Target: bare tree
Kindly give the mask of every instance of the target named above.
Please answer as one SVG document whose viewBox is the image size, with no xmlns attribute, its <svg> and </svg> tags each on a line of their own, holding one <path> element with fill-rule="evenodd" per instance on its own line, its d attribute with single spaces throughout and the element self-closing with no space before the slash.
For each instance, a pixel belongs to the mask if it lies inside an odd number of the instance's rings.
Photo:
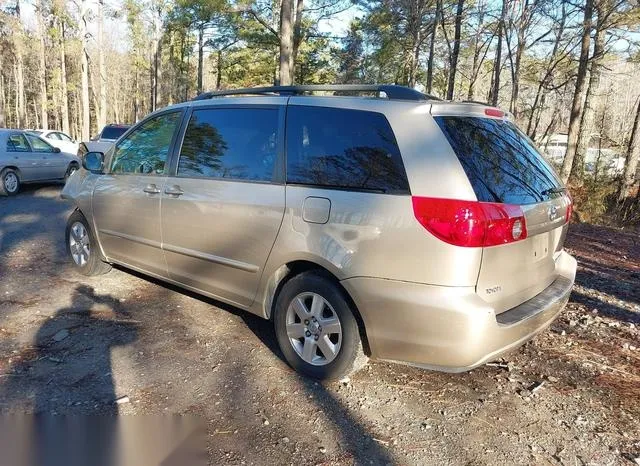
<svg viewBox="0 0 640 466">
<path fill-rule="evenodd" d="M 100 93 L 97 118 L 97 125 L 99 129 L 105 126 L 107 118 L 107 79 L 105 65 L 105 56 L 104 27 L 104 0 L 98 0 L 98 64 L 99 86 L 99 91 Z"/>
<path fill-rule="evenodd" d="M 627 197 L 631 195 L 631 191 L 635 183 L 638 169 L 638 165 L 640 158 L 640 96 L 637 101 L 634 121 L 627 149 L 626 154 L 625 168 L 619 189 L 617 199 L 619 203 L 623 202 Z"/>
<path fill-rule="evenodd" d="M 458 64 L 458 58 L 460 49 L 460 45 L 464 4 L 464 0 L 457 0 L 457 4 L 455 22 L 455 27 L 453 48 L 450 60 L 450 68 L 447 88 L 446 99 L 450 100 L 453 99 L 455 83 L 456 72 Z"/>
<path fill-rule="evenodd" d="M 498 22 L 497 43 L 494 61 L 491 89 L 489 95 L 489 101 L 492 105 L 497 106 L 498 102 L 500 86 L 500 77 L 502 65 L 502 45 L 505 26 L 505 22 L 506 12 L 509 0 L 502 0 L 502 4 L 500 16 Z"/>
<path fill-rule="evenodd" d="M 44 2 L 39 0 L 36 10 L 37 18 L 39 42 L 39 48 L 38 52 L 39 58 L 39 68 L 38 72 L 39 90 L 39 97 L 41 117 L 41 127 L 44 129 L 48 129 L 48 103 L 46 83 L 46 61 L 45 56 L 46 52 L 44 18 Z"/>
<path fill-rule="evenodd" d="M 88 24 L 88 0 L 80 0 L 80 15 L 79 26 L 81 42 L 81 55 L 80 59 L 81 63 L 81 107 L 82 111 L 81 128 L 81 136 L 84 141 L 90 139 L 90 113 L 88 64 L 89 66 L 87 22 Z"/>
<path fill-rule="evenodd" d="M 577 145 L 574 158 L 568 182 L 576 187 L 582 185 L 584 176 L 584 164 L 585 158 L 594 129 L 595 108 L 598 98 L 598 94 L 600 83 L 601 68 L 604 55 L 605 35 L 605 31 L 598 25 L 596 28 L 594 39 L 594 50 L 590 62 L 591 62 L 590 77 L 587 89 L 585 95 L 584 109 L 578 135 Z"/>
<path fill-rule="evenodd" d="M 576 84 L 571 109 L 568 133 L 568 142 L 567 149 L 560 174 L 563 182 L 567 182 L 571 173 L 577 148 L 578 139 L 582 118 L 586 88 L 586 78 L 590 48 L 592 27 L 593 5 L 593 0 L 585 0 L 583 26 L 582 33 L 580 59 L 576 80 Z"/>
</svg>

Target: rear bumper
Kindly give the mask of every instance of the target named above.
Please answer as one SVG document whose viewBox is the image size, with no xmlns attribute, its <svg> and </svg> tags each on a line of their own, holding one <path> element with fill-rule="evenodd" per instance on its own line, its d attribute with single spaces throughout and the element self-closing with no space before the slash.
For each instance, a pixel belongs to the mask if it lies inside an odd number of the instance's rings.
<svg viewBox="0 0 640 466">
<path fill-rule="evenodd" d="M 566 252 L 562 252 L 556 262 L 557 278 L 549 287 L 530 300 L 497 316 L 493 308 L 477 295 L 474 287 L 445 287 L 371 278 L 352 278 L 342 282 L 356 303 L 364 322 L 371 352 L 374 358 L 394 361 L 447 372 L 463 372 L 495 359 L 501 355 L 520 346 L 550 325 L 567 303 L 575 277 L 577 261 Z"/>
</svg>

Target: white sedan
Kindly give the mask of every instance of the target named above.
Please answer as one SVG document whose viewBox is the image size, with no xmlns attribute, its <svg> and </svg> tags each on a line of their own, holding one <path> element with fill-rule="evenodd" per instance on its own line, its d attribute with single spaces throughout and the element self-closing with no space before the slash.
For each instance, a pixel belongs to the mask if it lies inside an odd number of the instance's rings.
<svg viewBox="0 0 640 466">
<path fill-rule="evenodd" d="M 39 136 L 55 147 L 60 148 L 62 152 L 69 153 L 75 155 L 78 153 L 79 144 L 68 135 L 60 131 L 54 130 L 48 130 L 38 129 L 35 130 L 28 131 Z"/>
</svg>

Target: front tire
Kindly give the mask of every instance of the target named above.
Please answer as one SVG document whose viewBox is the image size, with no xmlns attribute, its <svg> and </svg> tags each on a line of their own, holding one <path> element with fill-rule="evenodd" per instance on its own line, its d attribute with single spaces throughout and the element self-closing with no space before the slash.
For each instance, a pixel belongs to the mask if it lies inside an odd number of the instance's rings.
<svg viewBox="0 0 640 466">
<path fill-rule="evenodd" d="M 68 180 L 79 168 L 77 164 L 75 163 L 71 163 L 69 166 L 64 178 L 65 185 Z"/>
<path fill-rule="evenodd" d="M 74 268 L 80 273 L 87 276 L 92 276 L 104 274 L 111 270 L 111 265 L 103 261 L 101 256 L 100 251 L 92 231 L 86 219 L 82 213 L 76 210 L 70 216 L 67 222 L 65 238 L 66 242 L 66 248 Z"/>
<path fill-rule="evenodd" d="M 350 306 L 339 286 L 331 279 L 312 271 L 302 273 L 294 277 L 283 286 L 277 298 L 274 313 L 274 325 L 278 343 L 289 365 L 302 374 L 321 380 L 334 380 L 348 375 L 365 366 L 367 359 L 364 354 L 357 322 Z"/>
<path fill-rule="evenodd" d="M 0 172 L 0 194 L 3 195 L 11 196 L 15 195 L 19 192 L 21 183 L 18 173 L 14 169 L 6 168 Z"/>
</svg>

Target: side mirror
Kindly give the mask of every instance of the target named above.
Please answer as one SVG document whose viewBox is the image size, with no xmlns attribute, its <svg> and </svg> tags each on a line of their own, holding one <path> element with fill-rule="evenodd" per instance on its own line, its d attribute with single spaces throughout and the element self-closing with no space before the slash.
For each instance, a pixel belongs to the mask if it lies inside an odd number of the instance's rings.
<svg viewBox="0 0 640 466">
<path fill-rule="evenodd" d="M 101 152 L 87 152 L 84 156 L 82 160 L 82 164 L 85 169 L 93 173 L 97 173 L 98 174 L 102 173 L 104 162 L 104 154 Z"/>
<path fill-rule="evenodd" d="M 61 149 L 58 147 L 53 147 L 53 153 L 61 153 Z"/>
</svg>

